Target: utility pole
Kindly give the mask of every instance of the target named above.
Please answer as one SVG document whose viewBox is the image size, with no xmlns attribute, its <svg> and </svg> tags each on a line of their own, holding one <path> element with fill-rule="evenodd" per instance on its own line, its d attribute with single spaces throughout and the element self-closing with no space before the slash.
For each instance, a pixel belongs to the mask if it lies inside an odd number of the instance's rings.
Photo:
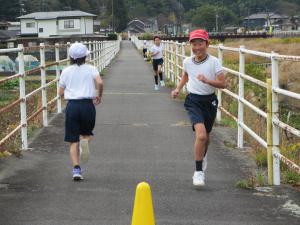
<svg viewBox="0 0 300 225">
<path fill-rule="evenodd" d="M 218 32 L 218 16 L 219 18 L 217 11 L 216 12 L 216 32 Z"/>
<path fill-rule="evenodd" d="M 26 11 L 25 8 L 24 0 L 19 0 L 20 13 L 19 11 L 20 16 L 24 15 Z"/>
<path fill-rule="evenodd" d="M 114 34 L 114 0 L 112 0 L 112 31 Z"/>
</svg>

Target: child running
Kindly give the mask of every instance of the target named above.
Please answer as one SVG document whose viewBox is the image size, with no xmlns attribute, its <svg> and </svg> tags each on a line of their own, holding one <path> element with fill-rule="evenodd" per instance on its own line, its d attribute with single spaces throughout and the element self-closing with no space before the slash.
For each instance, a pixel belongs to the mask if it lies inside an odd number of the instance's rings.
<svg viewBox="0 0 300 225">
<path fill-rule="evenodd" d="M 217 113 L 218 101 L 215 92 L 215 88 L 225 88 L 225 76 L 221 65 L 217 58 L 207 53 L 207 51 L 209 44 L 209 34 L 204 30 L 195 30 L 190 33 L 189 38 L 191 45 L 191 49 L 194 55 L 185 59 L 183 63 L 183 67 L 184 69 L 181 81 L 176 88 L 171 94 L 174 99 L 178 96 L 180 91 L 187 82 L 188 93 L 184 105 L 187 111 L 191 121 L 193 129 L 195 132 L 194 155 L 196 167 L 193 178 L 193 185 L 196 187 L 200 187 L 205 185 L 205 171 L 207 167 L 207 151 L 209 143 L 209 136 Z"/>
<path fill-rule="evenodd" d="M 73 181 L 79 181 L 83 179 L 82 172 L 80 165 L 80 161 L 85 162 L 89 159 L 89 144 L 95 124 L 96 111 L 94 106 L 101 103 L 103 88 L 103 83 L 98 71 L 94 66 L 86 64 L 86 57 L 90 54 L 86 46 L 80 43 L 76 43 L 71 45 L 69 52 L 71 65 L 63 70 L 59 82 L 59 95 L 64 97 L 68 102 L 66 107 L 65 124 L 65 141 L 70 143 L 70 155 L 73 166 Z M 98 91 L 97 94 L 96 87 Z"/>
<path fill-rule="evenodd" d="M 147 42 L 148 41 L 144 40 L 143 47 L 143 54 L 145 62 L 147 59 L 147 49 L 148 45 L 147 47 Z"/>
<path fill-rule="evenodd" d="M 163 87 L 165 86 L 165 83 L 163 79 L 162 69 L 163 61 L 163 47 L 161 46 L 161 42 L 160 37 L 156 36 L 155 36 L 153 40 L 154 40 L 154 44 L 151 49 L 151 55 L 153 60 L 152 65 L 153 63 L 153 67 L 155 74 L 154 76 L 155 80 L 155 85 L 154 89 L 157 90 L 159 90 L 158 81 L 158 75 L 160 78 L 160 86 Z"/>
</svg>

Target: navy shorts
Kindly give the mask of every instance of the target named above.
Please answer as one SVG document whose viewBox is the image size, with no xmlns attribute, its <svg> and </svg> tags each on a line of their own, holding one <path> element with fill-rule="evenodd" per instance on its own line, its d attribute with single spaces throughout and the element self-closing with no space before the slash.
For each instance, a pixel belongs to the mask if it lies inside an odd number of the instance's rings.
<svg viewBox="0 0 300 225">
<path fill-rule="evenodd" d="M 162 58 L 160 59 L 153 59 L 153 62 L 152 63 L 154 71 L 157 71 L 158 69 L 158 65 L 162 65 L 163 63 L 163 59 Z"/>
<path fill-rule="evenodd" d="M 205 126 L 207 133 L 210 133 L 212 129 L 216 116 L 217 112 L 218 102 L 217 96 L 215 94 L 207 95 L 200 95 L 189 93 L 191 94 L 188 94 L 185 100 L 184 106 L 187 111 L 194 130 L 195 132 L 194 125 L 198 123 L 203 123 Z"/>
<path fill-rule="evenodd" d="M 93 135 L 92 131 L 93 131 L 95 124 L 96 110 L 92 99 L 83 99 L 81 100 L 69 100 L 67 106 L 66 105 L 65 118 L 65 136 L 64 140 L 67 142 L 79 142 L 80 139 L 80 135 Z"/>
</svg>

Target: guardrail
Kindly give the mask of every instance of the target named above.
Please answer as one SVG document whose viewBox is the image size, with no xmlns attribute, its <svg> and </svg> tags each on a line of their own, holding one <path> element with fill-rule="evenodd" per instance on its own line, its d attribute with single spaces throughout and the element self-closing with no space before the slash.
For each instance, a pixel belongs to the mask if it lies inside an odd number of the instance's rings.
<svg viewBox="0 0 300 225">
<path fill-rule="evenodd" d="M 280 129 L 284 130 L 300 138 L 300 130 L 297 129 L 279 120 L 279 95 L 286 96 L 300 101 L 300 94 L 279 88 L 279 61 L 289 61 L 300 62 L 300 56 L 280 55 L 274 52 L 270 53 L 255 51 L 247 49 L 243 46 L 236 48 L 226 47 L 221 44 L 217 46 L 210 46 L 210 48 L 218 51 L 218 59 L 223 66 L 223 56 L 224 51 L 234 52 L 239 54 L 239 71 L 222 66 L 225 72 L 232 74 L 238 78 L 238 94 L 228 89 L 219 89 L 217 93 L 219 104 L 217 115 L 217 121 L 221 121 L 222 112 L 233 119 L 238 124 L 237 147 L 244 148 L 244 132 L 248 133 L 254 139 L 263 147 L 268 150 L 268 183 L 271 185 L 280 185 L 280 161 L 287 165 L 291 169 L 300 174 L 300 167 L 280 153 Z M 177 85 L 180 80 L 183 69 L 183 60 L 187 57 L 185 52 L 186 44 L 172 41 L 163 41 L 164 49 L 164 71 L 167 78 Z M 245 54 L 262 57 L 270 61 L 272 77 L 264 82 L 245 73 Z M 245 99 L 244 95 L 245 91 L 245 81 L 250 82 L 267 90 L 267 108 L 266 112 Z M 258 115 L 266 119 L 267 123 L 266 132 L 267 136 L 266 140 L 252 130 L 244 121 L 244 110 L 245 106 L 249 108 Z M 222 106 L 222 94 L 226 94 L 238 102 L 238 117 L 232 115 L 229 111 Z M 143 41 L 132 37 L 133 42 L 139 49 Z M 186 86 L 182 89 L 186 93 Z"/>
<path fill-rule="evenodd" d="M 63 44 L 45 45 L 41 42 L 40 46 L 24 48 L 20 43 L 17 48 L 5 49 L 0 49 L 0 54 L 11 53 L 17 53 L 18 55 L 19 68 L 18 73 L 0 80 L 0 85 L 14 79 L 19 78 L 19 98 L 16 100 L 0 108 L 0 115 L 7 112 L 17 105 L 20 104 L 20 116 L 21 120 L 19 125 L 18 125 L 4 137 L 0 141 L 0 147 L 4 145 L 10 138 L 15 137 L 21 129 L 21 149 L 24 150 L 28 149 L 28 133 L 27 135 L 28 122 L 42 113 L 42 119 L 44 128 L 48 126 L 48 107 L 56 102 L 56 112 L 61 114 L 62 110 L 61 98 L 58 94 L 58 83 L 60 76 L 60 66 L 69 64 L 69 59 L 68 54 L 71 43 Z M 120 40 L 115 41 L 104 41 L 82 42 L 87 46 L 90 51 L 90 55 L 87 62 L 93 64 L 101 72 L 112 60 L 120 50 Z M 40 65 L 36 68 L 25 71 L 24 58 L 24 51 L 40 51 Z M 26 84 L 25 80 L 26 76 L 40 71 L 41 85 L 40 87 L 26 94 Z M 27 101 L 39 93 L 41 93 L 41 98 L 42 106 L 30 115 L 27 115 Z M 46 68 L 51 66 L 56 66 L 56 74 L 55 79 L 47 83 L 46 78 Z M 55 51 L 55 62 L 46 64 L 45 55 L 45 50 L 50 50 Z M 57 92 L 55 97 L 48 101 L 47 98 L 47 89 L 56 83 Z M 64 59 L 60 59 L 60 49 L 65 49 L 68 57 Z"/>
</svg>

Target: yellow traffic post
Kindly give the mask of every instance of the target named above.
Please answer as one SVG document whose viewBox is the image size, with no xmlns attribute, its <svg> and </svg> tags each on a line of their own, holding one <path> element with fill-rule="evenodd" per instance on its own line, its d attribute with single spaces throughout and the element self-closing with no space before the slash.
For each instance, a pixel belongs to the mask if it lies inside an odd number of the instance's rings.
<svg viewBox="0 0 300 225">
<path fill-rule="evenodd" d="M 145 182 L 144 182 L 137 184 L 135 199 L 133 212 L 132 221 L 131 225 L 155 225 L 154 214 L 152 199 L 151 190 L 149 184 Z"/>
<path fill-rule="evenodd" d="M 269 185 L 273 185 L 273 162 L 272 147 L 273 143 L 272 132 L 272 81 L 271 79 L 267 79 L 267 154 L 268 172 L 268 183 Z"/>
</svg>

